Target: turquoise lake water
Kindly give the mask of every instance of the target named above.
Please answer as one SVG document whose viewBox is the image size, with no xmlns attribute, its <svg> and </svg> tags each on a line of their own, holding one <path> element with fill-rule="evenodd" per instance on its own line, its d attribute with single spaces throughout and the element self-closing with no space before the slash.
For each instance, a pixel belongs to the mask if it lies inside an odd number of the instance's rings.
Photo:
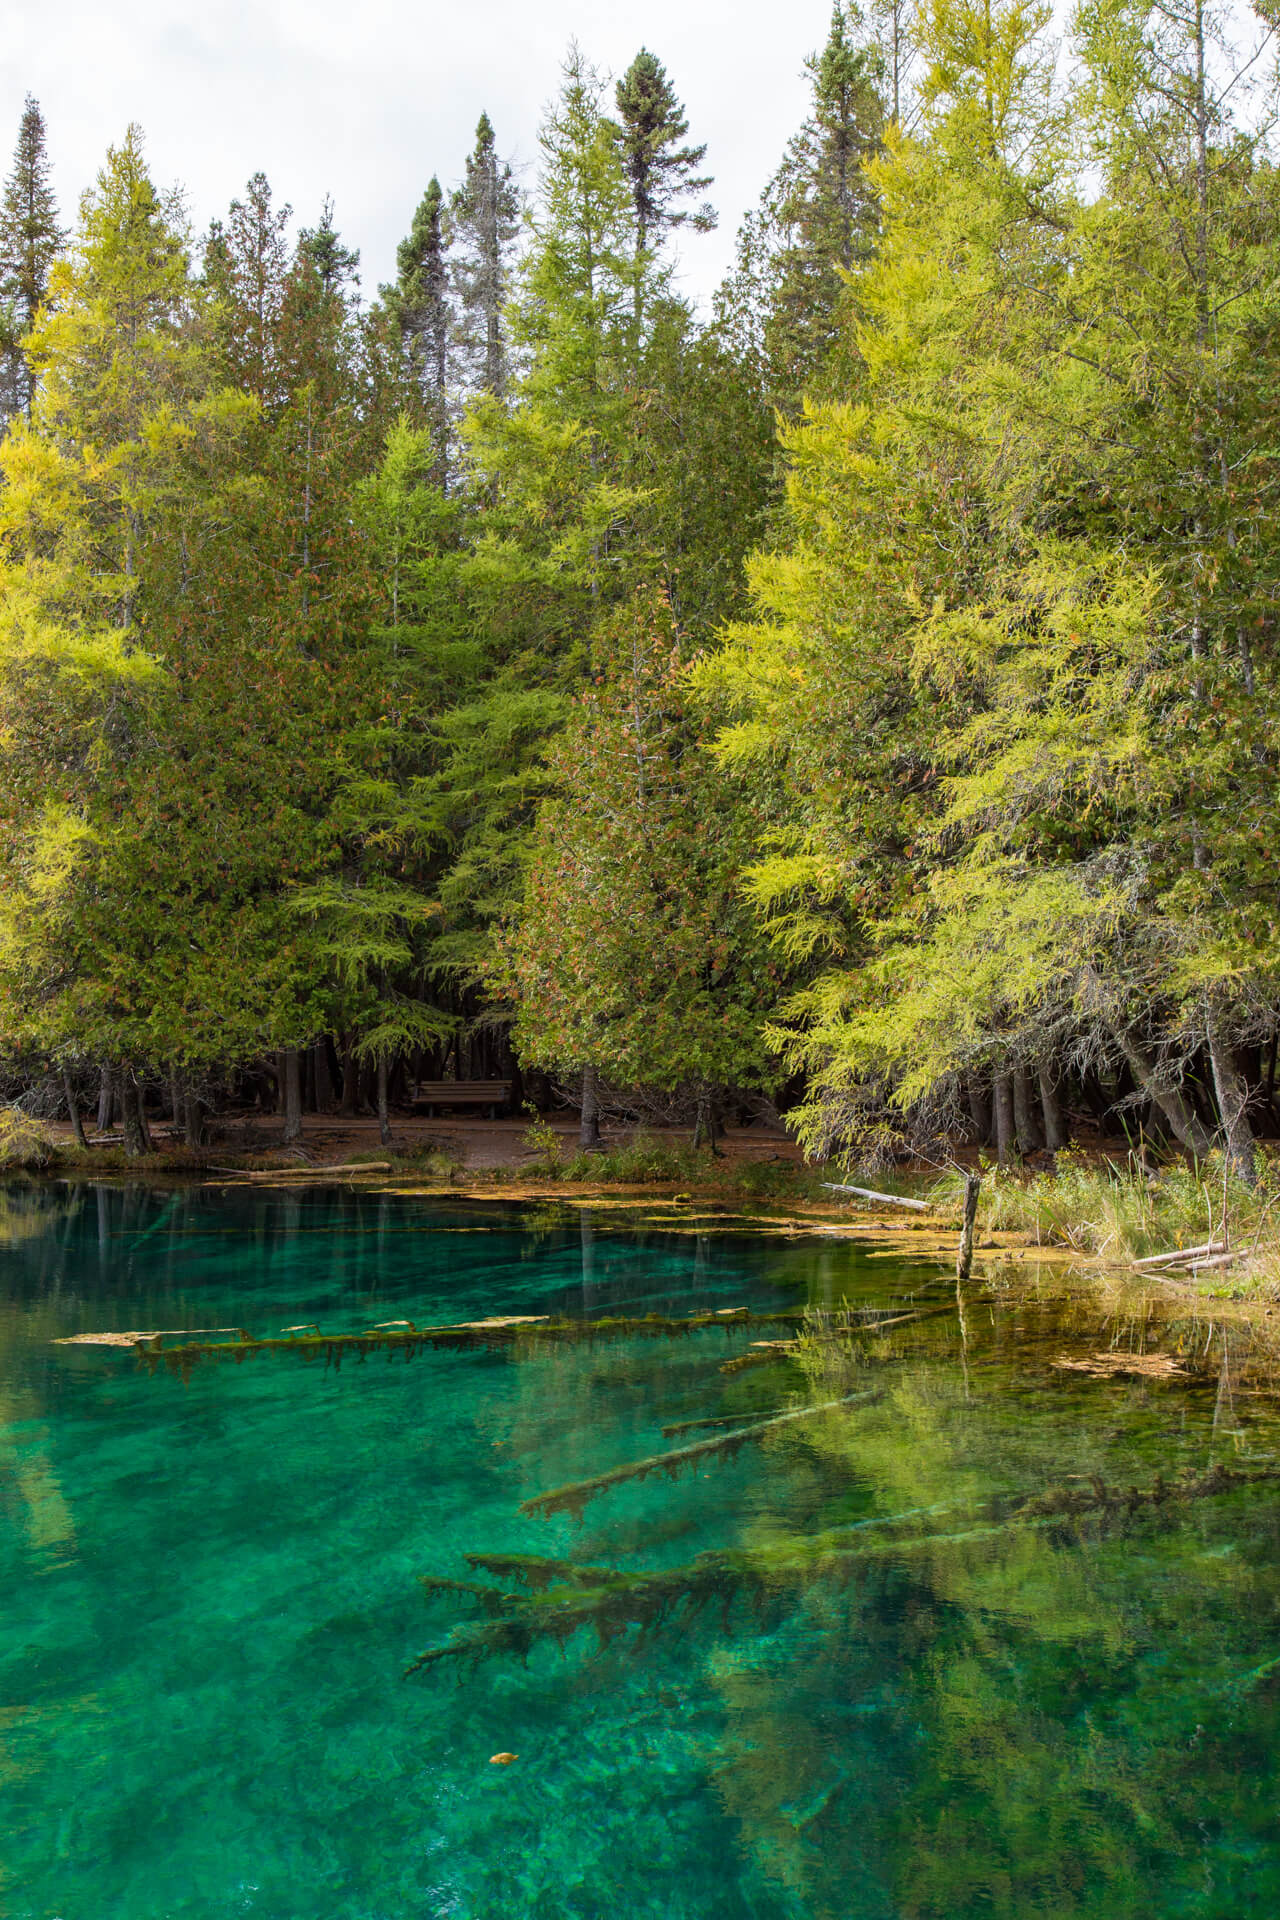
<svg viewBox="0 0 1280 1920">
<path fill-rule="evenodd" d="M 1238 1335 L 1204 1318 L 1164 1332 L 1073 1300 L 974 1290 L 960 1308 L 944 1271 L 829 1239 L 631 1222 L 617 1213 L 456 1203 L 325 1189 L 296 1193 L 101 1187 L 0 1192 L 0 1915 L 6 1920 L 406 1920 L 635 1915 L 636 1920 L 850 1920 L 1273 1915 L 1280 1910 L 1280 1487 L 1260 1476 L 1280 1454 L 1273 1401 L 1252 1385 Z M 624 1315 L 841 1303 L 922 1314 L 879 1337 L 812 1338 L 798 1364 L 751 1345 L 785 1328 L 511 1346 L 322 1368 L 286 1356 L 149 1377 L 129 1351 L 54 1344 L 82 1330 L 244 1327 L 261 1337 L 307 1321 L 336 1334 L 403 1317 L 427 1325 L 501 1314 Z M 527 1659 L 486 1649 L 483 1600 L 422 1587 L 424 1574 L 484 1584 L 466 1554 L 532 1554 L 671 1579 L 643 1633 L 531 1635 Z M 783 1411 L 846 1402 L 759 1436 L 736 1453 L 604 1490 L 575 1518 L 519 1515 L 533 1495 Z M 1094 1377 L 1055 1363 L 1118 1345 L 1177 1347 L 1186 1370 L 1172 1378 Z M 1155 1503 L 1088 1505 L 1089 1490 L 1151 1486 L 1217 1465 L 1249 1477 Z M 490 1657 L 403 1670 L 454 1635 Z M 1049 1488 L 1081 1494 L 1079 1514 L 1026 1508 Z M 719 1554 L 712 1596 L 682 1572 L 700 1554 Z M 495 1617 L 537 1621 L 543 1601 L 515 1595 Z M 714 1419 L 730 1424 L 664 1438 L 662 1426 Z M 751 1351 L 766 1363 L 726 1374 L 722 1364 Z"/>
</svg>

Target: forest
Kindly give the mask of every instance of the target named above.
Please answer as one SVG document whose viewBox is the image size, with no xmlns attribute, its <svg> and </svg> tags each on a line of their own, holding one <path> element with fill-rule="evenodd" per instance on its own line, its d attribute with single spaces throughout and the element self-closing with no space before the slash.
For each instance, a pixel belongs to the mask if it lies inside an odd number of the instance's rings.
<svg viewBox="0 0 1280 1920">
<path fill-rule="evenodd" d="M 841 0 L 807 68 L 810 105 L 738 235 L 735 267 L 704 314 L 679 293 L 678 259 L 715 220 L 713 166 L 663 61 L 644 48 L 616 80 L 569 47 L 524 185 L 483 112 L 461 181 L 429 180 L 398 250 L 396 280 L 367 297 L 328 198 L 302 224 L 258 173 L 204 232 L 149 170 L 142 130 L 125 130 L 72 218 L 51 189 L 56 138 L 29 97 L 0 217 L 0 1091 L 38 1113 L 118 1115 L 130 1153 L 148 1150 L 148 1114 L 173 1111 L 196 1147 L 224 1107 L 257 1091 L 296 1140 L 304 1109 L 377 1112 L 384 1137 L 421 1080 L 508 1077 L 514 1100 L 579 1104 L 588 1143 L 605 1112 L 678 1119 L 712 1147 L 725 1111 L 780 1110 L 809 1155 L 871 1159 L 965 1141 L 1009 1165 L 1090 1125 L 1226 1161 L 1247 1182 L 1279 1113 L 1280 223 L 1274 17 L 1185 0 L 1080 0 L 1064 32 L 1041 0 Z"/>
</svg>

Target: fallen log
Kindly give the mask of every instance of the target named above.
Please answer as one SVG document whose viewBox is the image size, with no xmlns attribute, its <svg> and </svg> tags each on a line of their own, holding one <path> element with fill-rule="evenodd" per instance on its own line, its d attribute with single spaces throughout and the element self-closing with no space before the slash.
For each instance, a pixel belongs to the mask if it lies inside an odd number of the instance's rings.
<svg viewBox="0 0 1280 1920">
<path fill-rule="evenodd" d="M 1130 1263 L 1134 1270 L 1163 1266 L 1189 1264 L 1204 1256 L 1210 1256 L 1226 1252 L 1225 1242 L 1208 1242 L 1192 1248 L 1175 1250 L 1147 1256 Z"/>
<path fill-rule="evenodd" d="M 284 1179 L 296 1178 L 325 1179 L 338 1174 L 391 1171 L 393 1163 L 383 1161 L 327 1165 L 310 1163 L 266 1169 L 254 1169 L 212 1166 L 209 1171 L 249 1181 L 262 1181 L 277 1182 Z"/>
<path fill-rule="evenodd" d="M 824 1190 L 848 1194 L 873 1202 L 919 1211 L 931 1211 L 931 1204 L 927 1202 L 903 1196 L 884 1193 L 851 1185 L 823 1182 Z"/>
</svg>

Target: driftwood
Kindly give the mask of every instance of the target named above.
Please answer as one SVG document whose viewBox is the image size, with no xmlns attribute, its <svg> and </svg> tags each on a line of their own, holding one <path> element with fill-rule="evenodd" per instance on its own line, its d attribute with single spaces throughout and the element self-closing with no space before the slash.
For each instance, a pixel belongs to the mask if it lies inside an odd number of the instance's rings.
<svg viewBox="0 0 1280 1920">
<path fill-rule="evenodd" d="M 967 1281 L 971 1274 L 976 1222 L 981 1185 L 981 1177 L 976 1175 L 967 1175 L 965 1181 L 964 1206 L 961 1239 L 957 1257 L 957 1282 Z"/>
<path fill-rule="evenodd" d="M 1195 1263 L 1203 1257 L 1209 1257 L 1225 1253 L 1227 1249 L 1225 1243 L 1212 1241 L 1192 1248 L 1174 1250 L 1147 1256 L 1130 1263 L 1134 1270 L 1165 1266 L 1175 1266 Z"/>
<path fill-rule="evenodd" d="M 930 1203 L 903 1196 L 888 1194 L 851 1185 L 822 1182 L 824 1190 L 847 1194 L 878 1203 L 918 1211 L 931 1211 Z"/>
</svg>

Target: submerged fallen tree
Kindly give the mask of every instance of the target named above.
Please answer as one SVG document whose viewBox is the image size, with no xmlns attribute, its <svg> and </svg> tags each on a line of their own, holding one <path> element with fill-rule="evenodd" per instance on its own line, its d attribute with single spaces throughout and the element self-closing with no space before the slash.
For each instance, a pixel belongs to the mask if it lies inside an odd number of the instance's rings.
<svg viewBox="0 0 1280 1920">
<path fill-rule="evenodd" d="M 884 1388 L 850 1394 L 833 1401 L 787 1411 L 705 1441 L 628 1463 L 594 1476 L 567 1484 L 525 1501 L 518 1510 L 523 1514 L 547 1518 L 566 1510 L 577 1521 L 589 1500 L 615 1486 L 647 1478 L 651 1474 L 662 1473 L 669 1479 L 714 1457 L 731 1457 L 745 1444 L 760 1439 L 782 1427 L 860 1403 L 871 1403 L 884 1398 Z"/>
<path fill-rule="evenodd" d="M 164 1345 L 174 1335 L 160 1331 L 106 1335 L 79 1335 L 61 1343 L 130 1346 L 151 1375 L 161 1368 L 185 1378 L 199 1365 L 242 1364 L 246 1359 L 281 1355 L 338 1368 L 345 1357 L 363 1361 L 375 1354 L 410 1359 L 423 1352 L 501 1348 L 521 1342 L 536 1346 L 637 1338 L 679 1338 L 717 1328 L 727 1335 L 737 1329 L 803 1322 L 805 1309 L 781 1309 L 763 1312 L 734 1308 L 681 1316 L 602 1317 L 595 1319 L 520 1315 L 498 1316 L 462 1323 L 421 1327 L 406 1319 L 351 1333 L 325 1334 L 313 1325 L 284 1329 L 280 1335 L 258 1339 L 242 1329 L 231 1330 L 234 1337 L 218 1340 L 179 1339 L 176 1345 Z"/>
<path fill-rule="evenodd" d="M 523 1555 L 467 1554 L 469 1568 L 520 1582 L 527 1592 L 427 1578 L 428 1591 L 462 1593 L 475 1600 L 490 1617 L 456 1627 L 447 1640 L 418 1656 L 405 1671 L 407 1676 L 452 1661 L 465 1667 L 506 1654 L 525 1659 L 540 1642 L 553 1641 L 563 1649 L 580 1630 L 593 1629 L 600 1651 L 631 1631 L 641 1636 L 666 1627 L 687 1627 L 714 1605 L 725 1615 L 736 1604 L 760 1610 L 820 1580 L 845 1585 L 864 1569 L 905 1555 L 980 1546 L 1031 1530 L 1064 1530 L 1090 1518 L 1112 1524 L 1154 1511 L 1167 1512 L 1197 1500 L 1280 1482 L 1280 1464 L 1238 1469 L 1217 1465 L 1169 1481 L 1159 1475 L 1149 1487 L 1117 1486 L 1093 1477 L 1081 1485 L 1062 1485 L 974 1510 L 945 1505 L 859 1521 L 844 1527 L 760 1548 L 710 1551 L 679 1567 L 632 1572 Z M 921 1523 L 950 1514 L 963 1520 L 958 1531 L 928 1531 Z"/>
</svg>

